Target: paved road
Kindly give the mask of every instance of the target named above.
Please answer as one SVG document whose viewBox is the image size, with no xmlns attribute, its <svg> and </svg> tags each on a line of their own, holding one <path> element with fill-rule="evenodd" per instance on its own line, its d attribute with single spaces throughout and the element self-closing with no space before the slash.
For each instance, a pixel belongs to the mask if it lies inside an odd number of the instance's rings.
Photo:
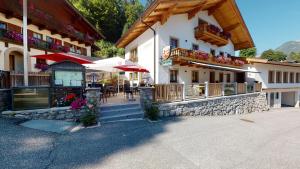
<svg viewBox="0 0 300 169">
<path fill-rule="evenodd" d="M 160 169 L 194 169 L 198 168 L 211 169 L 298 169 L 300 165 L 300 109 L 288 108 L 261 113 L 256 113 L 240 116 L 210 117 L 194 117 L 166 120 L 156 123 L 149 123 L 144 121 L 109 124 L 99 128 L 85 129 L 78 132 L 65 135 L 59 135 L 23 128 L 0 118 L 0 168 L 49 168 L 53 169 L 70 168 L 97 169 Z"/>
</svg>

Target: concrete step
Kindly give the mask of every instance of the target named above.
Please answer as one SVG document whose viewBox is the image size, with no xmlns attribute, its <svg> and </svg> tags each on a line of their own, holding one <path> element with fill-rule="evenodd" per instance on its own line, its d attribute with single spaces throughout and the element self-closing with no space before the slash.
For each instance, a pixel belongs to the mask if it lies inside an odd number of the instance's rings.
<svg viewBox="0 0 300 169">
<path fill-rule="evenodd" d="M 137 112 L 141 112 L 141 110 L 142 112 L 141 107 L 131 107 L 129 108 L 122 108 L 114 109 L 104 110 L 100 110 L 100 113 L 101 117 L 112 116 L 120 115 L 128 113 Z"/>
<path fill-rule="evenodd" d="M 138 104 L 121 104 L 123 105 L 119 105 L 107 106 L 101 106 L 100 109 L 102 111 L 112 110 L 121 109 L 126 109 L 136 107 L 140 107 L 140 105 Z"/>
<path fill-rule="evenodd" d="M 144 117 L 144 113 L 140 111 L 141 112 L 135 112 L 119 115 L 112 116 L 100 117 L 99 120 L 101 123 L 105 123 L 117 121 L 123 121 L 128 120 L 143 119 Z"/>
</svg>

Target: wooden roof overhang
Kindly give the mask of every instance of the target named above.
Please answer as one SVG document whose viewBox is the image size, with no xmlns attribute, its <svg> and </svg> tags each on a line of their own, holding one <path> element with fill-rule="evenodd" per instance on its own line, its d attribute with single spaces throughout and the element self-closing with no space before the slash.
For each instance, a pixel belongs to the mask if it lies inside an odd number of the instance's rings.
<svg viewBox="0 0 300 169">
<path fill-rule="evenodd" d="M 281 62 L 273 61 L 268 61 L 267 59 L 255 58 L 247 58 L 246 60 L 248 64 L 258 63 L 265 64 L 275 65 L 282 66 L 296 67 L 300 67 L 300 64 L 298 63 Z"/>
<path fill-rule="evenodd" d="M 159 22 L 163 25 L 171 15 L 182 14 L 187 14 L 188 19 L 192 18 L 200 11 L 208 10 L 209 15 L 213 15 L 223 29 L 223 30 L 231 33 L 232 37 L 231 39 L 233 43 L 236 50 L 247 48 L 254 47 L 254 43 L 238 8 L 234 0 L 155 0 L 143 14 L 127 32 L 120 38 L 116 44 L 119 47 L 124 47 L 148 29 L 148 26 L 151 26 L 158 22 Z"/>
<path fill-rule="evenodd" d="M 52 34 L 58 34 L 62 35 L 62 38 L 69 38 L 73 41 L 77 41 L 80 43 L 84 43 L 90 45 L 94 43 L 94 41 L 105 38 L 101 33 L 94 28 L 73 6 L 68 0 L 50 0 L 52 1 L 44 0 L 29 0 L 28 3 L 28 25 L 32 24 L 37 26 L 41 30 L 50 30 Z M 5 14 L 6 19 L 17 18 L 22 20 L 23 12 L 22 14 L 23 8 L 22 10 L 23 0 L 0 0 L 0 12 Z"/>
</svg>

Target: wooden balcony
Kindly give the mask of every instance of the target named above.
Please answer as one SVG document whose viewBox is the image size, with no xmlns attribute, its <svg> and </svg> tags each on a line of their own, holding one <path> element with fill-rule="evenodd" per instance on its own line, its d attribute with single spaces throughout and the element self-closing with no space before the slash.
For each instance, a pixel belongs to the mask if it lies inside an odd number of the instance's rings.
<svg viewBox="0 0 300 169">
<path fill-rule="evenodd" d="M 228 44 L 228 37 L 224 36 L 221 32 L 215 31 L 210 28 L 210 25 L 206 24 L 200 24 L 199 26 L 195 28 L 195 38 L 198 40 L 203 40 L 203 41 L 211 43 L 212 45 L 223 46 L 224 46 Z"/>
<path fill-rule="evenodd" d="M 246 61 L 240 58 L 236 57 L 220 57 L 222 56 L 216 57 L 202 51 L 197 50 L 199 51 L 185 49 L 181 48 L 176 48 L 171 50 L 171 53 L 169 58 L 165 58 L 165 60 L 172 60 L 172 64 L 178 64 L 182 66 L 193 66 L 188 62 L 197 62 L 222 66 L 237 68 L 241 68 L 246 62 Z"/>
</svg>

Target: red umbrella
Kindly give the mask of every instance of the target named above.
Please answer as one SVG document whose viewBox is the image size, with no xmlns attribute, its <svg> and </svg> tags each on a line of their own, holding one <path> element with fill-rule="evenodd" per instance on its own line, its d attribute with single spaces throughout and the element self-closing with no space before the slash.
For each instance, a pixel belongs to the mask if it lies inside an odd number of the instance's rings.
<svg viewBox="0 0 300 169">
<path fill-rule="evenodd" d="M 116 66 L 113 68 L 119 69 L 126 72 L 144 72 L 148 73 L 150 72 L 146 69 L 136 65 L 119 65 L 121 66 Z"/>
<path fill-rule="evenodd" d="M 79 55 L 74 54 L 62 53 L 56 53 L 52 54 L 38 55 L 32 56 L 33 57 L 41 59 L 51 60 L 57 62 L 66 61 L 66 60 L 75 62 L 79 64 L 89 64 L 93 63 L 93 61 L 88 59 L 87 57 Z"/>
</svg>

